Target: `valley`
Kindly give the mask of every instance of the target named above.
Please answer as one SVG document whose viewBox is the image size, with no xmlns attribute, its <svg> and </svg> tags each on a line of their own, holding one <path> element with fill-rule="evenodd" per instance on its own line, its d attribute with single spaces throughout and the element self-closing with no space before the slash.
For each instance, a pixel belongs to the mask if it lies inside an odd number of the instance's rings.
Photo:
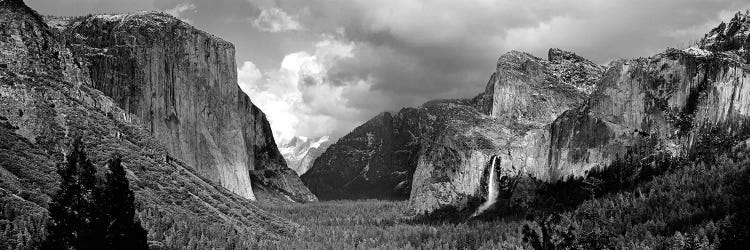
<svg viewBox="0 0 750 250">
<path fill-rule="evenodd" d="M 524 184 L 534 192 L 519 195 L 514 199 L 515 207 L 502 207 L 494 206 L 478 217 L 470 218 L 471 211 L 445 211 L 429 216 L 416 216 L 408 201 L 387 201 L 371 200 L 327 201 L 305 204 L 267 204 L 262 207 L 266 210 L 305 226 L 288 240 L 262 247 L 270 249 L 561 249 L 715 249 L 724 244 L 722 249 L 735 249 L 742 244 L 734 230 L 745 230 L 747 225 L 735 224 L 739 216 L 749 216 L 742 204 L 749 202 L 747 180 L 750 176 L 750 163 L 747 159 L 747 148 L 737 148 L 729 155 L 710 163 L 692 163 L 688 160 L 662 164 L 663 169 L 639 169 L 635 171 L 612 171 L 601 174 L 600 189 L 593 191 L 581 180 L 551 184 L 530 180 Z"/>
<path fill-rule="evenodd" d="M 750 11 L 737 12 L 685 47 L 663 49 L 644 57 L 609 60 L 604 66 L 573 52 L 551 47 L 544 56 L 510 49 L 499 52 L 482 88 L 472 89 L 470 97 L 433 99 L 392 111 L 361 113 L 353 106 L 375 109 L 373 101 L 360 96 L 342 102 L 343 86 L 363 65 L 328 65 L 331 61 L 351 59 L 359 41 L 339 44 L 332 41 L 351 35 L 342 28 L 313 45 L 317 53 L 298 52 L 282 59 L 280 71 L 262 73 L 252 62 L 238 67 L 236 44 L 200 29 L 178 9 L 72 16 L 41 15 L 22 0 L 0 0 L 0 249 L 110 249 L 126 232 L 137 231 L 140 249 L 734 249 L 744 249 L 750 240 Z M 308 31 L 280 9 L 262 10 L 250 26 L 262 32 Z M 336 115 L 344 116 L 353 129 L 328 135 L 329 126 L 340 129 Z M 271 116 L 291 110 L 299 113 L 282 120 Z M 266 23 L 274 16 L 290 22 L 286 25 Z M 333 81 L 326 91 L 315 89 L 327 81 Z M 284 92 L 286 99 L 271 95 L 274 91 Z M 308 128 L 309 137 L 294 133 Z M 184 4 L 183 11 L 198 7 Z M 366 92 L 379 91 L 373 84 Z M 262 56 L 269 51 L 251 51 Z"/>
</svg>

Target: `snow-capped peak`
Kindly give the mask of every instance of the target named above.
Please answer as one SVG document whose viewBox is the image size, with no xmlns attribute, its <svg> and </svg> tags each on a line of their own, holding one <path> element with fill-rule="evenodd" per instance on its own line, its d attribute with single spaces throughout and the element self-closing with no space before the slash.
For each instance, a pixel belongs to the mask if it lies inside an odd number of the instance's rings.
<svg viewBox="0 0 750 250">
<path fill-rule="evenodd" d="M 288 166 L 300 175 L 304 174 L 312 165 L 315 159 L 323 153 L 332 143 L 329 136 L 325 136 L 317 138 L 310 138 L 302 136 L 296 136 L 286 142 L 283 142 L 279 147 L 279 151 L 284 156 Z"/>
</svg>

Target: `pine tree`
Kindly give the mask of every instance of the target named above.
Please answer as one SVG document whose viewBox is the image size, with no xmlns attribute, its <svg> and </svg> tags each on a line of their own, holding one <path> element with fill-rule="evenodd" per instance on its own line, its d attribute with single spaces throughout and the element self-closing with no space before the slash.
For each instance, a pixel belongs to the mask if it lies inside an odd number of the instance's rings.
<svg viewBox="0 0 750 250">
<path fill-rule="evenodd" d="M 58 173 L 61 178 L 60 188 L 53 197 L 49 207 L 50 219 L 48 226 L 48 234 L 43 248 L 50 249 L 66 249 L 77 248 L 80 234 L 78 228 L 85 224 L 80 213 L 84 199 L 78 176 L 79 170 L 79 165 L 84 164 L 87 160 L 83 153 L 80 140 L 75 140 L 73 144 L 73 150 L 67 157 L 66 164 L 58 166 Z"/>
<path fill-rule="evenodd" d="M 106 176 L 107 182 L 104 192 L 103 199 L 103 206 L 107 217 L 106 224 L 106 240 L 108 245 L 108 249 L 147 249 L 146 231 L 141 226 L 139 222 L 135 220 L 135 213 L 134 194 L 129 188 L 129 183 L 126 177 L 126 173 L 122 165 L 120 157 L 115 157 L 107 163 L 110 171 Z"/>
<path fill-rule="evenodd" d="M 81 250 L 85 250 L 89 249 L 93 250 L 100 249 L 104 244 L 104 238 L 105 234 L 103 230 L 104 216 L 100 202 L 102 194 L 101 189 L 97 186 L 96 167 L 87 159 L 83 149 L 79 147 L 80 152 L 78 155 L 80 156 L 78 164 L 78 182 L 80 189 L 82 199 L 78 209 L 80 219 L 78 220 L 80 224 L 76 228 L 78 235 L 76 249 Z"/>
<path fill-rule="evenodd" d="M 134 195 L 131 191 L 119 158 L 115 158 L 109 161 L 108 165 L 110 170 L 106 177 L 107 181 L 105 187 L 97 186 L 96 168 L 87 158 L 82 148 L 80 139 L 73 142 L 73 150 L 66 158 L 66 164 L 58 166 L 58 172 L 61 178 L 60 189 L 54 196 L 49 206 L 50 220 L 47 226 L 48 235 L 43 245 L 44 249 L 75 249 L 79 250 L 98 249 L 148 249 L 146 238 L 146 232 L 134 218 Z"/>
</svg>

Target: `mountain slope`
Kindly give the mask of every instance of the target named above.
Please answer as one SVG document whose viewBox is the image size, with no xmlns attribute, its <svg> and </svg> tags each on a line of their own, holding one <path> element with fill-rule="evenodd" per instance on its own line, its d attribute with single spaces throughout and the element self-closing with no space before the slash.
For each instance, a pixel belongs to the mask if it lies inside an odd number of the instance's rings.
<svg viewBox="0 0 750 250">
<path fill-rule="evenodd" d="M 3 248 L 36 249 L 43 236 L 47 203 L 58 185 L 55 164 L 62 161 L 73 138 L 82 137 L 89 157 L 100 167 L 113 155 L 122 155 L 132 190 L 136 193 L 137 214 L 148 233 L 150 245 L 168 248 L 193 249 L 244 249 L 256 247 L 266 241 L 279 240 L 297 228 L 296 224 L 267 213 L 248 200 L 201 176 L 200 172 L 171 155 L 160 139 L 154 138 L 150 130 L 144 129 L 128 111 L 119 108 L 116 101 L 94 88 L 84 61 L 74 56 L 56 31 L 48 27 L 39 15 L 19 0 L 1 0 L 0 5 L 0 109 L 0 218 L 0 244 Z"/>
</svg>

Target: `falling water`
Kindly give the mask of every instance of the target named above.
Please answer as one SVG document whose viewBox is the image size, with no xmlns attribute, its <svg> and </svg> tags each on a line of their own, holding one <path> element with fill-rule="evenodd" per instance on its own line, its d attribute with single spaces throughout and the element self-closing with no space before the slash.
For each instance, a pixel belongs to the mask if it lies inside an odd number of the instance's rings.
<svg viewBox="0 0 750 250">
<path fill-rule="evenodd" d="M 489 178 L 487 182 L 487 199 L 484 203 L 480 205 L 476 212 L 472 216 L 472 217 L 476 216 L 482 213 L 495 203 L 497 199 L 498 193 L 498 186 L 496 182 L 496 175 L 497 156 L 492 156 L 490 169 Z"/>
</svg>

